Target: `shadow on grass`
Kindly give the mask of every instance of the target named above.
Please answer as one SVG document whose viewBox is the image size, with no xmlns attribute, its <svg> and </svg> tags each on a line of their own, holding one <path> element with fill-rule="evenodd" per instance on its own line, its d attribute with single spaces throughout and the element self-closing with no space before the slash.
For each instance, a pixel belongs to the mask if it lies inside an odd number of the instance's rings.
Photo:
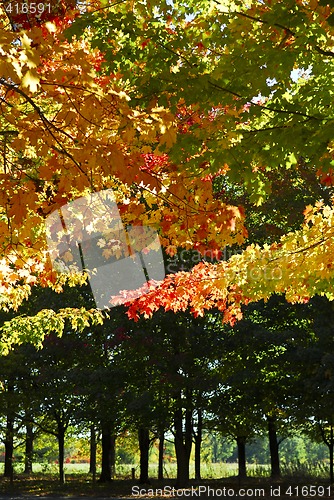
<svg viewBox="0 0 334 500">
<path fill-rule="evenodd" d="M 109 483 L 93 483 L 90 475 L 67 474 L 65 484 L 60 484 L 56 476 L 37 474 L 31 476 L 17 475 L 12 485 L 8 478 L 0 478 L 0 499 L 9 496 L 21 496 L 23 500 L 25 496 L 51 497 L 74 497 L 111 498 L 155 498 L 159 498 L 196 497 L 216 499 L 232 496 L 228 494 L 222 494 L 224 490 L 235 491 L 234 498 L 242 498 L 237 492 L 241 488 L 250 490 L 243 498 L 247 498 L 251 496 L 268 500 L 273 498 L 272 492 L 273 488 L 280 489 L 279 499 L 285 498 L 296 499 L 302 497 L 296 493 L 301 491 L 301 486 L 314 485 L 326 485 L 325 495 L 326 499 L 334 498 L 334 487 L 329 488 L 329 483 L 320 480 L 308 482 L 302 477 L 296 477 L 292 480 L 287 478 L 275 481 L 269 478 L 257 477 L 251 477 L 241 480 L 237 477 L 231 477 L 219 479 L 197 481 L 191 480 L 189 486 L 193 494 L 180 493 L 172 492 L 175 485 L 175 480 L 158 481 L 153 479 L 150 486 L 139 486 L 137 481 L 129 479 L 116 479 Z M 205 493 L 204 488 L 211 489 L 211 494 Z M 222 492 L 215 496 L 214 491 Z M 285 494 L 290 487 L 290 494 Z M 164 493 L 157 493 L 158 489 Z M 199 486 L 202 490 L 199 495 Z"/>
<path fill-rule="evenodd" d="M 47 476 L 40 474 L 34 474 L 30 476 L 20 475 L 15 477 L 12 485 L 9 479 L 5 478 L 0 478 L 0 494 L 13 495 L 54 496 L 52 497 L 65 496 L 73 497 L 88 496 L 96 497 L 115 496 L 130 496 L 133 483 L 134 482 L 126 479 L 122 480 L 116 480 L 109 483 L 101 483 L 97 482 L 93 483 L 92 479 L 88 475 L 84 477 L 77 474 L 70 475 L 66 475 L 65 483 L 61 484 L 56 476 Z"/>
</svg>

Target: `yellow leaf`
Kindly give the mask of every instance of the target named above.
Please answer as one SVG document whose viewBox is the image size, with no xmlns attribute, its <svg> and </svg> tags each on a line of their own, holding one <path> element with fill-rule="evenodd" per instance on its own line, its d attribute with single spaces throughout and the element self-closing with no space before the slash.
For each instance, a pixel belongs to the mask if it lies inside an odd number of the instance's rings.
<svg viewBox="0 0 334 500">
<path fill-rule="evenodd" d="M 167 149 L 168 148 L 172 147 L 176 140 L 176 130 L 170 127 L 163 134 L 160 139 L 160 144 L 166 144 Z"/>
<path fill-rule="evenodd" d="M 53 33 L 57 31 L 55 24 L 54 24 L 50 22 L 46 22 L 45 25 L 46 29 L 50 32 L 48 33 Z"/>
<path fill-rule="evenodd" d="M 32 71 L 30 70 L 25 73 L 25 74 L 22 79 L 22 87 L 24 88 L 28 88 L 32 92 L 36 92 L 39 86 L 40 86 L 39 79 L 38 75 L 37 75 L 36 71 Z"/>
<path fill-rule="evenodd" d="M 32 40 L 24 33 L 22 37 L 21 38 L 22 47 L 25 49 L 30 48 Z"/>
</svg>

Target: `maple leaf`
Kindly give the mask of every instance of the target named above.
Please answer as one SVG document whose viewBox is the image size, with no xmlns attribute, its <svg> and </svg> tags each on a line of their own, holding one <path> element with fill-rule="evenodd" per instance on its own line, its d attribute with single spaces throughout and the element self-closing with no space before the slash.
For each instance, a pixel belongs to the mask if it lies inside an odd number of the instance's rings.
<svg viewBox="0 0 334 500">
<path fill-rule="evenodd" d="M 32 93 L 36 92 L 40 85 L 40 80 L 37 73 L 31 70 L 28 70 L 24 75 L 21 80 L 21 84 L 23 88 L 29 88 L 29 89 Z"/>
</svg>

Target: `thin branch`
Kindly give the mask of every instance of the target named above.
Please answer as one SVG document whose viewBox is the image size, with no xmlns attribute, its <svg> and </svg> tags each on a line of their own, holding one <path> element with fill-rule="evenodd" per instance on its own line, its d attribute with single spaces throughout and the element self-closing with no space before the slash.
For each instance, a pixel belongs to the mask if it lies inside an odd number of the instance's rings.
<svg viewBox="0 0 334 500">
<path fill-rule="evenodd" d="M 251 16 L 245 13 L 241 12 L 234 12 L 232 13 L 255 21 L 259 23 L 264 24 L 271 26 L 277 27 L 285 31 L 288 36 L 292 36 L 296 37 L 296 35 L 294 31 L 293 31 L 289 28 L 279 23 L 270 24 L 269 22 L 257 17 Z M 314 49 L 319 53 L 330 57 L 334 57 L 334 52 L 327 50 L 329 51 L 322 49 L 318 45 L 314 45 Z M 217 4 L 217 0 L 215 0 L 216 2 Z"/>
<path fill-rule="evenodd" d="M 64 135 L 69 138 L 73 142 L 75 142 L 74 138 L 70 134 L 63 130 L 58 129 L 54 124 L 47 119 L 40 107 L 36 104 L 32 98 L 19 88 L 17 84 L 12 84 L 8 82 L 3 78 L 0 78 L 0 85 L 2 85 L 8 89 L 12 90 L 23 97 L 32 107 L 36 111 L 47 130 L 51 136 L 60 147 L 60 152 L 69 158 L 83 174 L 87 177 L 87 173 L 83 170 L 81 166 L 69 152 L 64 148 L 62 144 L 53 131 L 55 131 Z"/>
<path fill-rule="evenodd" d="M 322 120 L 322 118 L 309 115 L 301 111 L 289 110 L 275 108 L 261 104 L 257 102 L 252 101 L 252 98 L 247 97 L 243 97 L 243 96 L 227 88 L 221 86 L 217 84 L 210 81 L 209 80 L 209 84 L 217 89 L 230 94 L 247 102 L 251 102 L 251 104 L 257 106 L 266 110 L 275 112 L 294 115 L 303 116 L 308 119 Z"/>
<path fill-rule="evenodd" d="M 241 12 L 234 12 L 232 13 L 252 20 L 253 20 L 259 23 L 268 25 L 277 27 L 283 30 L 288 34 L 291 36 L 295 36 L 295 32 L 294 32 L 289 28 L 279 23 L 275 23 L 272 25 L 269 22 L 257 17 L 248 15 L 248 14 Z"/>
<path fill-rule="evenodd" d="M 264 109 L 275 112 L 280 113 L 290 114 L 295 115 L 302 116 L 309 119 L 313 119 L 318 121 L 322 121 L 323 119 L 319 117 L 319 118 L 315 116 L 311 115 L 309 115 L 300 111 L 288 110 L 273 108 L 269 106 L 263 105 L 255 102 L 254 104 Z"/>
<path fill-rule="evenodd" d="M 329 447 L 330 447 L 330 444 L 327 438 L 326 437 L 325 431 L 323 427 L 320 423 L 318 423 L 318 427 L 320 431 L 320 433 L 324 443 Z"/>
<path fill-rule="evenodd" d="M 195 66 L 196 65 L 191 64 L 186 57 L 173 50 L 169 47 L 164 44 L 158 40 L 156 40 L 156 43 L 169 52 L 173 54 L 179 58 L 185 61 L 187 65 L 191 68 Z"/>
<path fill-rule="evenodd" d="M 18 87 L 18 84 L 12 84 L 8 82 L 3 78 L 0 78 L 0 84 L 1 84 L 7 88 L 14 91 L 23 97 L 33 108 L 38 114 L 45 125 L 49 126 L 56 129 L 58 131 L 60 130 L 52 124 L 46 117 L 41 109 L 34 101 L 34 100 Z M 70 140 L 74 141 L 74 138 L 68 133 L 64 131 L 60 131 L 62 133 L 67 136 Z"/>
<path fill-rule="evenodd" d="M 319 53 L 323 55 L 329 56 L 330 57 L 334 57 L 334 52 L 321 49 L 319 46 L 315 46 L 315 50 Z"/>
<path fill-rule="evenodd" d="M 243 135 L 248 134 L 255 134 L 259 132 L 264 132 L 273 130 L 277 130 L 287 128 L 292 128 L 295 126 L 293 125 L 288 125 L 282 124 L 284 125 L 280 125 L 269 127 L 261 128 L 257 129 L 245 130 L 242 131 Z M 305 121 L 299 123 L 301 123 L 302 124 L 308 122 L 311 118 L 312 117 L 307 117 Z"/>
<path fill-rule="evenodd" d="M 274 130 L 287 128 L 291 128 L 291 126 L 289 125 L 282 125 L 278 126 L 275 126 L 258 129 L 247 130 L 243 130 L 242 134 L 255 134 L 259 132 L 262 132 Z"/>
<path fill-rule="evenodd" d="M 223 91 L 241 99 L 243 99 L 243 96 L 231 90 L 221 86 L 213 82 L 209 81 L 209 84 L 215 88 L 219 90 Z"/>
<path fill-rule="evenodd" d="M 62 83 L 49 82 L 45 80 L 41 80 L 40 82 L 42 86 L 50 86 L 55 87 L 55 86 L 63 89 L 67 89 L 68 88 L 74 90 L 82 91 L 88 94 L 101 97 L 98 93 L 93 90 L 92 90 L 81 85 L 70 84 Z M 114 100 L 110 99 L 105 95 L 104 94 L 101 98 L 109 104 L 114 104 Z"/>
</svg>

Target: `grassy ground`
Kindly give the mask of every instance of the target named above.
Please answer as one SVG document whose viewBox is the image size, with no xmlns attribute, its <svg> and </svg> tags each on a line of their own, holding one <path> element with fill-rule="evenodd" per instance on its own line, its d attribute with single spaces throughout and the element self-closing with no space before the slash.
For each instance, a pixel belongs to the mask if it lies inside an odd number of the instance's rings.
<svg viewBox="0 0 334 500">
<path fill-rule="evenodd" d="M 212 464 L 202 463 L 202 476 L 209 479 L 222 477 L 233 476 L 237 474 L 237 463 L 218 463 Z M 118 464 L 116 467 L 116 476 L 123 478 L 131 478 L 131 471 L 133 467 L 137 476 L 139 475 L 139 464 Z M 68 463 L 64 465 L 65 474 L 88 474 L 89 470 L 89 464 L 85 463 L 81 464 L 77 463 Z M 33 463 L 33 469 L 34 473 L 41 473 L 57 475 L 58 468 L 58 464 L 38 463 Z M 176 477 L 176 463 L 166 463 L 164 466 L 164 476 L 168 479 Z M 157 477 L 158 464 L 150 464 L 150 468 L 149 472 L 151 477 Z M 262 468 L 261 467 L 269 472 L 269 466 L 261 466 L 249 465 L 249 471 L 252 475 L 256 469 Z M 18 474 L 23 471 L 24 465 L 16 462 L 15 467 L 15 472 Z M 194 477 L 194 465 L 190 464 L 190 475 Z M 0 475 L 3 471 L 3 464 L 0 462 Z"/>
<path fill-rule="evenodd" d="M 84 496 L 118 498 L 168 498 L 189 497 L 216 498 L 228 498 L 233 496 L 239 499 L 238 493 L 241 488 L 242 498 L 261 498 L 267 500 L 275 498 L 285 499 L 314 498 L 334 499 L 334 487 L 329 488 L 329 483 L 322 471 L 309 470 L 300 466 L 283 470 L 285 474 L 282 480 L 274 482 L 268 477 L 268 468 L 259 466 L 249 467 L 250 476 L 242 482 L 235 476 L 236 470 L 236 464 L 209 464 L 203 467 L 203 481 L 190 480 L 190 496 L 186 492 L 174 491 L 175 481 L 172 477 L 175 472 L 175 464 L 166 464 L 166 471 L 170 475 L 162 482 L 152 478 L 150 485 L 139 486 L 137 481 L 131 479 L 131 465 L 118 467 L 117 474 L 123 473 L 121 479 L 118 475 L 115 480 L 108 484 L 94 483 L 91 475 L 87 473 L 88 466 L 84 464 L 66 464 L 66 472 L 65 485 L 58 482 L 56 465 L 49 466 L 34 464 L 34 474 L 27 476 L 19 472 L 18 464 L 16 464 L 16 471 L 12 485 L 8 478 L 0 478 L 0 497 L 4 494 L 24 495 L 77 497 Z M 151 466 L 152 477 L 156 475 L 156 466 Z"/>
<path fill-rule="evenodd" d="M 5 478 L 0 479 L 0 496 L 4 494 L 18 496 L 34 495 L 44 497 L 79 497 L 83 496 L 117 498 L 180 498 L 198 497 L 207 498 L 242 498 L 238 495 L 240 491 L 243 498 L 261 498 L 267 500 L 275 498 L 285 499 L 316 498 L 334 499 L 334 488 L 329 489 L 328 483 L 296 481 L 283 480 L 275 483 L 268 478 L 250 478 L 241 482 L 236 478 L 226 478 L 219 480 L 190 481 L 188 492 L 175 489 L 175 481 L 169 480 L 162 482 L 153 479 L 150 485 L 139 486 L 137 482 L 127 479 L 117 479 L 107 484 L 93 483 L 91 479 L 76 475 L 68 475 L 64 485 L 59 484 L 54 478 L 43 475 L 16 478 L 13 485 Z"/>
</svg>

